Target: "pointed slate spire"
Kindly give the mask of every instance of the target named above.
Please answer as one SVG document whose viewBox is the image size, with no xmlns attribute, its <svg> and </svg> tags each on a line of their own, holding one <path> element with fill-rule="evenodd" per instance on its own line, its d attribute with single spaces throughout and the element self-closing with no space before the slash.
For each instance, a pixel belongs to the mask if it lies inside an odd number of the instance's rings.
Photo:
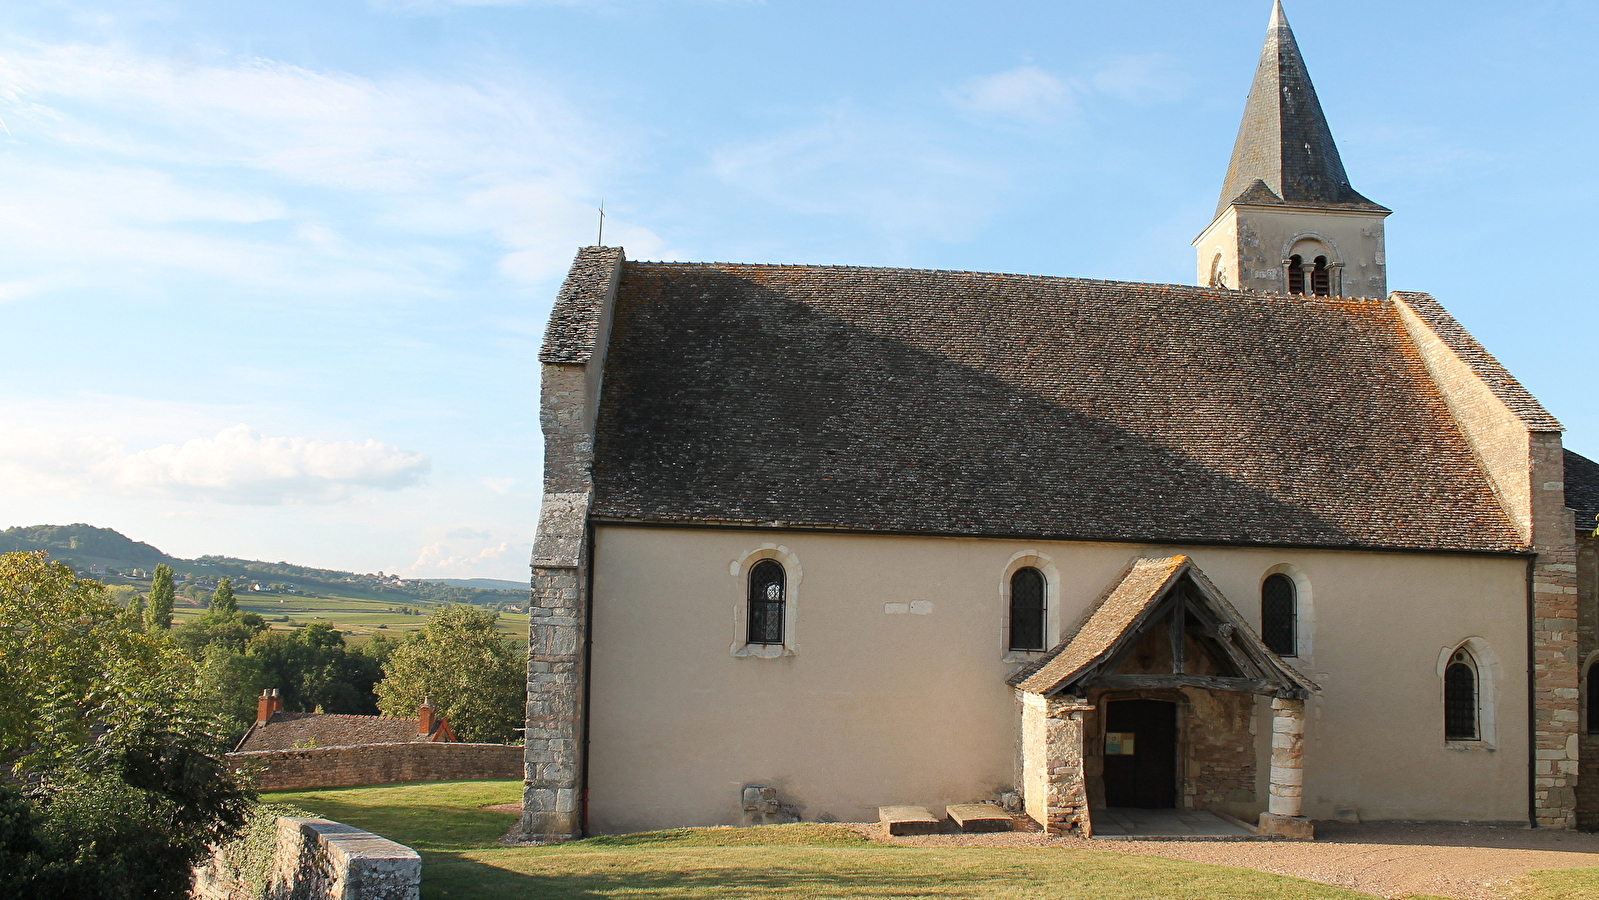
<svg viewBox="0 0 1599 900">
<path fill-rule="evenodd" d="M 1269 205 L 1274 203 L 1386 210 L 1351 189 L 1336 146 L 1280 1 L 1274 3 L 1263 50 L 1242 120 L 1217 211 L 1218 216 L 1236 201 Z"/>
</svg>

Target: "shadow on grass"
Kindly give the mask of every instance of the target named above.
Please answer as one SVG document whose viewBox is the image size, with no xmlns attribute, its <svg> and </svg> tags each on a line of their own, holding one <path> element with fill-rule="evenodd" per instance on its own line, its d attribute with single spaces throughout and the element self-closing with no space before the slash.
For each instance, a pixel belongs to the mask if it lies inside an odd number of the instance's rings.
<svg viewBox="0 0 1599 900">
<path fill-rule="evenodd" d="M 623 896 L 686 900 L 703 898 L 774 897 L 811 898 L 815 900 L 912 897 L 970 900 L 995 896 L 992 873 L 871 873 L 856 871 L 841 873 L 783 871 L 764 873 L 744 868 L 707 868 L 679 871 L 640 871 L 617 862 L 618 872 L 524 873 L 492 865 L 459 854 L 424 853 L 422 900 L 502 900 L 506 898 L 529 898 L 533 900 L 583 900 Z M 1082 893 L 1084 897 L 1102 897 L 1099 890 Z"/>
<path fill-rule="evenodd" d="M 1131 858 L 1088 851 L 1011 854 L 1003 851 L 941 853 L 899 848 L 810 848 L 775 848 L 768 854 L 755 847 L 728 856 L 703 848 L 678 855 L 665 843 L 617 853 L 605 847 L 572 845 L 536 850 L 493 850 L 466 854 L 424 853 L 422 900 L 486 900 L 512 897 L 539 900 L 636 897 L 682 900 L 721 898 L 805 898 L 809 900 L 856 900 L 917 897 L 938 900 L 1101 900 L 1108 895 L 1123 900 L 1374 900 L 1366 893 L 1264 873 L 1153 858 Z"/>
</svg>

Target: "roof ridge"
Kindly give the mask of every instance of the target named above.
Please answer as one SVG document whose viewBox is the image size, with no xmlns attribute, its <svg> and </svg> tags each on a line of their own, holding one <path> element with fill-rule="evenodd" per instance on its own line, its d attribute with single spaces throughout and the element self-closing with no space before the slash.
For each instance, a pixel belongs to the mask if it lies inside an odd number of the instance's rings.
<svg viewBox="0 0 1599 900">
<path fill-rule="evenodd" d="M 961 275 L 980 276 L 1046 282 L 1058 281 L 1148 288 L 1175 289 L 1190 293 L 1243 298 L 1255 297 L 1292 300 L 1308 304 L 1333 302 L 1338 303 L 1356 302 L 1374 304 L 1385 303 L 1385 298 L 1319 296 L 1247 289 L 1218 288 L 1190 284 L 1109 279 L 1067 275 L 1051 275 L 996 271 L 949 269 L 927 269 L 899 266 L 873 266 L 853 264 L 753 263 L 725 261 L 669 261 L 628 259 L 625 265 L 687 268 L 702 267 L 706 268 L 729 267 L 756 269 L 784 269 L 822 271 L 858 271 L 863 273 Z"/>
</svg>

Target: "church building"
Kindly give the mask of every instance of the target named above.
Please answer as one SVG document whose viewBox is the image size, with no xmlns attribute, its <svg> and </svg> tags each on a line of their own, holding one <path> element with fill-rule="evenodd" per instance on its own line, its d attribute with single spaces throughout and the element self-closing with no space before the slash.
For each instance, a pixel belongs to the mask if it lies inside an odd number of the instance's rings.
<svg viewBox="0 0 1599 900">
<path fill-rule="evenodd" d="M 1053 833 L 1090 834 L 1110 809 L 1216 810 L 1281 835 L 1308 836 L 1312 819 L 1471 821 L 1562 828 L 1599 826 L 1599 689 L 1594 526 L 1599 507 L 1599 465 L 1562 448 L 1562 426 L 1431 295 L 1387 290 L 1383 207 L 1353 190 L 1281 6 L 1275 6 L 1214 220 L 1196 238 L 1198 287 L 944 270 L 629 261 L 621 247 L 582 247 L 560 291 L 541 353 L 544 492 L 533 559 L 524 830 L 549 837 L 769 821 L 866 821 L 887 805 L 943 806 L 1003 799 Z"/>
</svg>

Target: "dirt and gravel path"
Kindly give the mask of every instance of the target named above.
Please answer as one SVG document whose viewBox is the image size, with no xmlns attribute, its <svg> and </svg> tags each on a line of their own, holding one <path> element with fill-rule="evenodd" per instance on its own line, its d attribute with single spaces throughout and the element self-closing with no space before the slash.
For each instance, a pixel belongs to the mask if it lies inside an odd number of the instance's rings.
<svg viewBox="0 0 1599 900">
<path fill-rule="evenodd" d="M 1037 832 L 1016 832 L 982 835 L 947 834 L 911 837 L 888 837 L 877 824 L 850 826 L 877 840 L 908 846 L 1055 847 L 1162 856 L 1205 863 L 1242 867 L 1331 884 L 1393 899 L 1419 894 L 1474 900 L 1506 900 L 1516 894 L 1518 884 L 1528 872 L 1543 869 L 1599 867 L 1599 834 L 1462 825 L 1368 823 L 1356 825 L 1317 821 L 1315 842 L 1179 842 L 1088 840 L 1047 837 Z"/>
</svg>

